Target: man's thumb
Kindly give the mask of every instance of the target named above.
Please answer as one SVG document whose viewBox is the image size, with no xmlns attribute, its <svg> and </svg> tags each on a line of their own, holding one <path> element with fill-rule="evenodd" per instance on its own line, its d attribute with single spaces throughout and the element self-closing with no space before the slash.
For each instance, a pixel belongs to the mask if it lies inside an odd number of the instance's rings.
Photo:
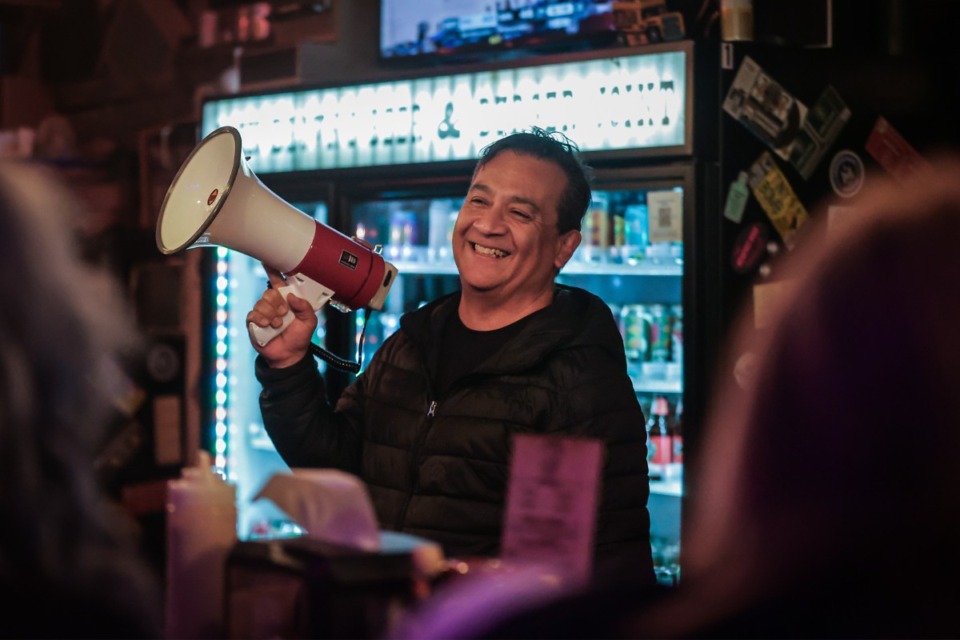
<svg viewBox="0 0 960 640">
<path fill-rule="evenodd" d="M 287 302 L 290 308 L 298 318 L 303 319 L 315 313 L 310 303 L 306 300 L 295 295 L 287 295 Z"/>
</svg>

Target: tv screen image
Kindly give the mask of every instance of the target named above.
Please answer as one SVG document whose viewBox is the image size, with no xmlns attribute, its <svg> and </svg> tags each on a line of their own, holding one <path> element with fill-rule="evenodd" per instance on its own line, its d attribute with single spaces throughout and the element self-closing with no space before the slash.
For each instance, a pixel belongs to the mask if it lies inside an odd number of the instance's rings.
<svg viewBox="0 0 960 640">
<path fill-rule="evenodd" d="M 382 59 L 419 59 L 489 57 L 513 50 L 546 50 L 568 46 L 586 46 L 607 40 L 612 42 L 615 36 L 612 8 L 614 2 L 586 0 L 416 0 L 381 0 L 381 26 L 380 49 Z"/>
</svg>

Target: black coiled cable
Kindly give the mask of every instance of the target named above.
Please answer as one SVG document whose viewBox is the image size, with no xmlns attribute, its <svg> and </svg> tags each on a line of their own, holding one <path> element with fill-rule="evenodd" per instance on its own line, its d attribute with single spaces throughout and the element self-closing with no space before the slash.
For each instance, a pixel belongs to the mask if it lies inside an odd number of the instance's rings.
<svg viewBox="0 0 960 640">
<path fill-rule="evenodd" d="M 355 374 L 358 373 L 362 365 L 363 355 L 363 347 L 367 322 L 372 311 L 368 309 L 365 312 L 363 325 L 358 342 L 358 357 L 356 362 L 351 361 L 340 357 L 312 342 L 309 345 L 308 349 L 312 355 L 321 359 L 337 369 L 343 371 Z"/>
</svg>

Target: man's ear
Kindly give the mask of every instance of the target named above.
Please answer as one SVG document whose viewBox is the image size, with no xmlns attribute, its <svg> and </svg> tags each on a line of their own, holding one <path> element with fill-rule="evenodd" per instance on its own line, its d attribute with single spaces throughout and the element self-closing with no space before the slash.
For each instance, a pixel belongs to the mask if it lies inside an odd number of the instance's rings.
<svg viewBox="0 0 960 640">
<path fill-rule="evenodd" d="M 558 250 L 554 262 L 555 266 L 558 271 L 568 262 L 582 241 L 582 236 L 580 230 L 572 230 L 560 235 L 558 243 Z"/>
</svg>

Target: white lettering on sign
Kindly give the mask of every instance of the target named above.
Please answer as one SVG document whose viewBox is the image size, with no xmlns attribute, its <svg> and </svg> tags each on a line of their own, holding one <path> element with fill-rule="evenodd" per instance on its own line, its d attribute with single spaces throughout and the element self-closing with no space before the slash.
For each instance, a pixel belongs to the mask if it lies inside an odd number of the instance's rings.
<svg viewBox="0 0 960 640">
<path fill-rule="evenodd" d="M 686 129 L 688 100 L 687 50 L 678 50 L 628 56 L 331 88 L 291 91 L 267 95 L 233 96 L 209 100 L 203 107 L 204 136 L 220 126 L 232 125 L 241 132 L 244 153 L 257 173 L 265 173 L 474 159 L 483 147 L 502 136 L 536 126 L 569 135 L 583 151 L 690 147 L 689 133 Z"/>
</svg>

